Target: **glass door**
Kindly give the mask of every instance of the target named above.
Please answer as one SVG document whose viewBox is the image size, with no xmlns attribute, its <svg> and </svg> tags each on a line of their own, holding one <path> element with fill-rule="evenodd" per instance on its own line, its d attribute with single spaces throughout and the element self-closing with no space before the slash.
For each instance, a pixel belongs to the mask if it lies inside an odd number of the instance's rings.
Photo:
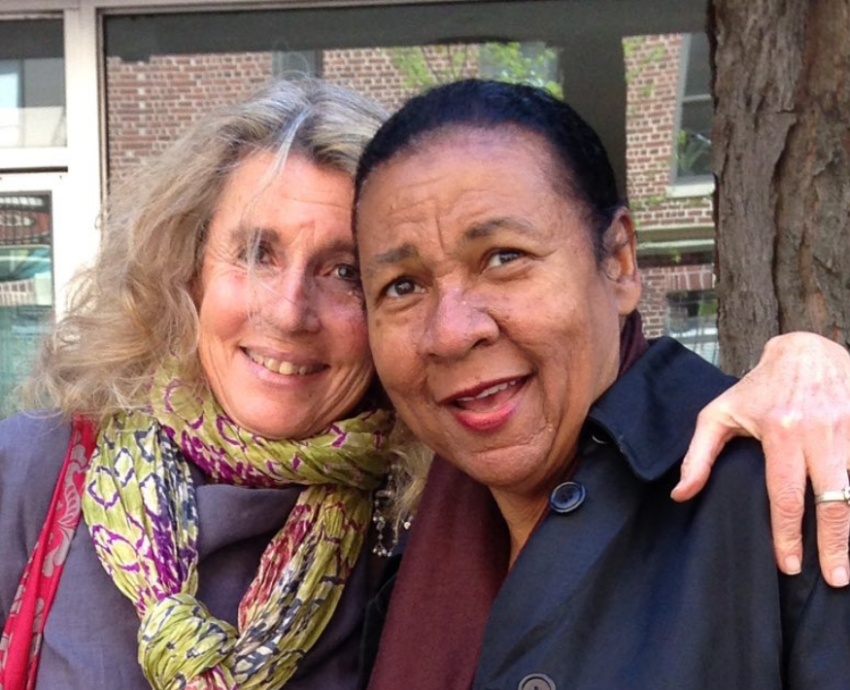
<svg viewBox="0 0 850 690">
<path fill-rule="evenodd" d="M 31 371 L 40 339 L 49 329 L 52 323 L 54 303 L 54 237 L 63 202 L 62 194 L 65 173 L 0 173 L 0 417 L 15 411 L 17 403 L 16 387 Z"/>
</svg>

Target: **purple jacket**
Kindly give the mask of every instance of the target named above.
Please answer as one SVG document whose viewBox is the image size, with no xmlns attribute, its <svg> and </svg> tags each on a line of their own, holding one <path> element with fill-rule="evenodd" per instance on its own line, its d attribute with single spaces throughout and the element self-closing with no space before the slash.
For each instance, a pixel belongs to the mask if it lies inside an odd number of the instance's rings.
<svg viewBox="0 0 850 690">
<path fill-rule="evenodd" d="M 138 619 L 132 604 L 119 592 L 98 561 L 85 524 L 82 520 L 73 540 L 46 628 L 36 690 L 151 690 L 136 659 Z M 251 582 L 264 548 L 284 523 L 298 496 L 299 488 L 273 490 L 206 484 L 200 472 L 194 471 L 200 525 L 199 548 L 199 599 L 207 605 L 213 615 L 235 624 L 239 602 Z M 21 414 L 0 422 L 0 629 L 5 624 L 24 566 L 41 530 L 69 439 L 70 427 L 55 416 Z M 285 690 L 348 690 L 356 687 L 358 648 L 364 609 L 370 594 L 369 557 L 364 553 L 351 577 L 333 619 L 314 648 L 306 656 Z"/>
</svg>

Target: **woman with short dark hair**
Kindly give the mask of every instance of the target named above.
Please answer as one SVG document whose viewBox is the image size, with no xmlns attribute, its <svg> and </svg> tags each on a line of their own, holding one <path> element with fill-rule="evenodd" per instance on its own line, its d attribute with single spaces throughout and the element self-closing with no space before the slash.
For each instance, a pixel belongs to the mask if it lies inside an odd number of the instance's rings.
<svg viewBox="0 0 850 690">
<path fill-rule="evenodd" d="M 596 133 L 567 105 L 536 88 L 472 80 L 443 86 L 412 100 L 379 129 L 358 166 L 355 223 L 373 355 L 377 371 L 398 413 L 420 439 L 437 452 L 394 585 L 386 585 L 372 610 L 371 649 L 381 637 L 369 690 L 590 689 L 844 688 L 850 636 L 850 591 L 829 588 L 810 549 L 796 578 L 784 578 L 774 565 L 762 453 L 754 442 L 735 442 L 725 450 L 703 496 L 683 506 L 670 498 L 700 408 L 734 381 L 668 337 L 646 343 L 636 310 L 640 294 L 634 226 L 627 207 L 618 199 L 611 166 Z"/>
</svg>

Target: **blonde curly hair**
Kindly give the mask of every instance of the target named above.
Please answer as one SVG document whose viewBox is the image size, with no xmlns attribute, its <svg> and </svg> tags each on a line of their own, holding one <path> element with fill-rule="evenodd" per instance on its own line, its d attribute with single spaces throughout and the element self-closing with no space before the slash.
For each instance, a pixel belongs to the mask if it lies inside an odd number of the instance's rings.
<svg viewBox="0 0 850 690">
<path fill-rule="evenodd" d="M 204 117 L 163 155 L 147 163 L 137 176 L 125 183 L 108 205 L 102 220 L 102 243 L 94 265 L 75 278 L 67 311 L 42 346 L 34 375 L 24 389 L 26 402 L 37 407 L 57 409 L 67 416 L 78 413 L 101 423 L 117 412 L 143 407 L 150 375 L 165 356 L 176 356 L 187 379 L 204 386 L 197 350 L 198 316 L 191 289 L 203 261 L 208 224 L 229 174 L 248 156 L 259 151 L 274 151 L 281 162 L 292 151 L 319 165 L 344 172 L 353 178 L 360 154 L 387 114 L 376 103 L 348 90 L 316 80 L 273 83 L 252 97 Z"/>
</svg>

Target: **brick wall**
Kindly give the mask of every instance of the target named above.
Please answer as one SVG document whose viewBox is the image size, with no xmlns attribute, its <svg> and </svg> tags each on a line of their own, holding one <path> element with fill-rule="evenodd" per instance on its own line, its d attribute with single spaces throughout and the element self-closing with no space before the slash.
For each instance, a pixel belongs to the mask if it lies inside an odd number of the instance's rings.
<svg viewBox="0 0 850 690">
<path fill-rule="evenodd" d="M 209 109 L 247 96 L 273 76 L 273 54 L 257 53 L 156 56 L 145 62 L 124 62 L 114 57 L 107 60 L 106 71 L 110 183 L 122 178 L 145 157 L 162 151 L 190 124 Z M 681 39 L 677 34 L 628 38 L 625 45 L 628 88 L 627 146 L 628 193 L 639 231 L 654 228 L 685 228 L 711 224 L 711 200 L 705 197 L 670 198 L 669 194 L 680 61 Z M 323 78 L 359 90 L 392 111 L 414 92 L 397 66 L 399 49 L 379 48 L 325 51 L 321 58 Z M 693 279 L 710 288 L 713 284 L 710 264 L 704 263 L 704 257 L 685 258 L 683 263 L 651 266 L 643 271 L 644 293 L 640 306 L 649 336 L 663 333 L 667 293 L 678 288 L 682 279 Z M 476 46 L 426 47 L 422 54 L 432 75 L 442 79 L 454 70 L 457 76 L 476 74 L 479 66 Z M 452 67 L 452 57 L 456 57 L 463 50 L 462 65 Z"/>
<path fill-rule="evenodd" d="M 668 194 L 671 182 L 681 50 L 681 35 L 667 35 L 632 37 L 625 41 L 627 87 L 627 160 L 628 194 L 638 227 L 663 227 L 712 224 L 711 198 L 705 196 L 677 198 L 670 198 Z"/>
<path fill-rule="evenodd" d="M 273 52 L 182 55 L 153 55 L 148 61 L 126 62 L 117 57 L 107 58 L 106 69 L 109 180 L 111 184 L 123 178 L 146 157 L 161 152 L 206 111 L 248 96 L 273 77 Z M 399 49 L 370 48 L 323 51 L 321 59 L 323 79 L 354 89 L 375 100 L 392 112 L 417 90 L 407 85 L 405 76 L 392 62 Z M 477 72 L 477 49 L 475 45 L 426 46 L 420 51 L 430 72 L 438 79 L 452 76 L 471 76 Z M 452 56 L 463 56 L 463 63 L 452 71 Z"/>
<path fill-rule="evenodd" d="M 407 76 L 398 66 L 405 56 L 414 53 L 425 72 L 424 83 L 433 78 L 435 83 L 465 77 L 475 76 L 479 73 L 478 44 L 451 44 L 410 48 L 377 48 L 324 51 L 322 58 L 322 76 L 329 81 L 349 87 L 377 101 L 390 111 L 395 110 L 420 89 L 410 84 Z"/>
<path fill-rule="evenodd" d="M 676 266 L 656 266 L 642 269 L 643 293 L 639 308 L 643 317 L 644 329 L 647 337 L 656 337 L 665 333 L 667 293 L 685 290 L 711 290 L 714 286 L 714 273 L 712 264 L 701 263 Z"/>
<path fill-rule="evenodd" d="M 272 53 L 257 53 L 152 56 L 149 61 L 125 62 L 115 56 L 107 59 L 106 72 L 109 184 L 121 179 L 144 158 L 163 151 L 192 123 L 210 109 L 233 102 L 248 95 L 268 81 L 272 74 Z"/>
<path fill-rule="evenodd" d="M 352 49 L 350 50 L 333 50 L 325 51 L 322 56 L 322 76 L 329 81 L 351 88 L 375 100 L 391 111 L 396 109 L 414 92 L 404 84 L 404 76 L 393 64 L 390 49 Z"/>
<path fill-rule="evenodd" d="M 639 239 L 651 233 L 652 229 L 702 227 L 713 225 L 711 196 L 670 197 L 682 41 L 680 35 L 630 37 L 625 43 L 627 86 L 627 182 L 629 199 L 638 230 Z M 639 307 L 644 318 L 645 331 L 650 338 L 664 333 L 668 292 L 689 289 L 712 289 L 714 284 L 713 266 L 700 256 L 687 257 L 671 258 L 656 266 L 653 259 L 641 258 L 644 291 Z"/>
<path fill-rule="evenodd" d="M 627 149 L 628 193 L 633 202 L 652 196 L 665 196 L 670 180 L 670 166 L 672 155 L 681 40 L 679 35 L 630 37 L 623 43 L 626 58 L 627 100 Z"/>
</svg>

